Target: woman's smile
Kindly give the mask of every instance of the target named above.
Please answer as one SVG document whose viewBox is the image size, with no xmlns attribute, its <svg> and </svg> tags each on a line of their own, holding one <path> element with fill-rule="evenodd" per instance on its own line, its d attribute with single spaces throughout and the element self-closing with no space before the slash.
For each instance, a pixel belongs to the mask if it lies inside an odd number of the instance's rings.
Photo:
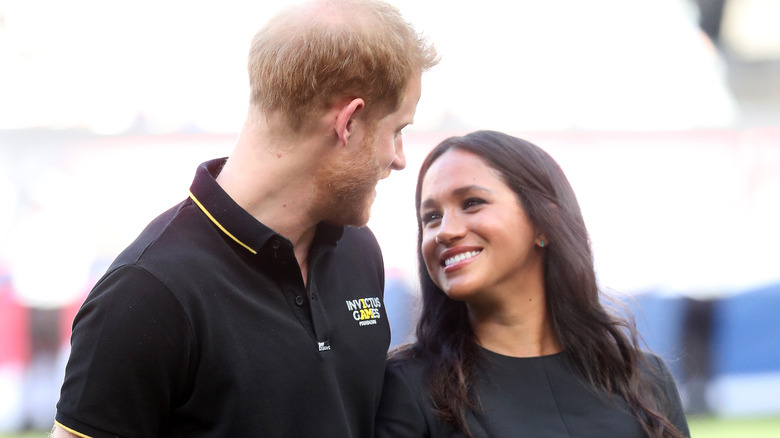
<svg viewBox="0 0 780 438">
<path fill-rule="evenodd" d="M 467 263 L 471 262 L 482 250 L 461 252 L 457 254 L 451 255 L 453 251 L 451 250 L 447 250 L 442 253 L 443 262 L 441 263 L 444 268 L 444 272 L 448 272 L 459 268 Z"/>
</svg>

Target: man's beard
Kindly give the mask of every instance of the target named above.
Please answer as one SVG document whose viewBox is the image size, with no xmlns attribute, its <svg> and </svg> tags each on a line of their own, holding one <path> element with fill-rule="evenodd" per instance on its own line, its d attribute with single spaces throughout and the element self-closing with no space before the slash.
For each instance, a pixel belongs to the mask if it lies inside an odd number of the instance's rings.
<svg viewBox="0 0 780 438">
<path fill-rule="evenodd" d="M 316 178 L 317 186 L 317 192 L 314 201 L 321 209 L 325 221 L 337 225 L 346 225 L 363 226 L 367 224 L 376 192 L 375 188 L 378 181 L 383 175 L 376 157 L 376 148 L 377 140 L 374 134 L 374 130 L 370 129 L 366 133 L 365 139 L 349 159 L 339 162 L 326 162 L 320 169 Z"/>
</svg>

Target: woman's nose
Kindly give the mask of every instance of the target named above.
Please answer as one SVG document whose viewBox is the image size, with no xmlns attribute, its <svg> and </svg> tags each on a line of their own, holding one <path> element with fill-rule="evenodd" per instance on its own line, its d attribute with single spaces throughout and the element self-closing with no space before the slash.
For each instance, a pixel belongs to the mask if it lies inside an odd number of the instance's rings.
<svg viewBox="0 0 780 438">
<path fill-rule="evenodd" d="M 445 214 L 436 233 L 435 240 L 437 243 L 449 246 L 465 235 L 465 228 L 462 222 L 461 218 L 459 218 L 457 214 Z"/>
</svg>

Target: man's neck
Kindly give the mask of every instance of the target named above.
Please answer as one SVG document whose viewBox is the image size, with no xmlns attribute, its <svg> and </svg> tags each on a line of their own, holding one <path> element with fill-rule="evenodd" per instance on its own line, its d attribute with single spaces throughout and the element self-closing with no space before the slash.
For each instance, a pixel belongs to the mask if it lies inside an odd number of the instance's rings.
<svg viewBox="0 0 780 438">
<path fill-rule="evenodd" d="M 318 224 L 322 220 L 314 209 L 316 204 L 312 198 L 316 192 L 314 175 L 319 161 L 313 158 L 322 153 L 322 145 L 313 139 L 302 139 L 295 144 L 283 144 L 275 136 L 266 134 L 259 123 L 248 121 L 242 130 L 235 148 L 216 180 L 234 201 L 260 222 L 290 240 L 303 275 L 304 283 L 306 278 L 308 252 Z"/>
</svg>

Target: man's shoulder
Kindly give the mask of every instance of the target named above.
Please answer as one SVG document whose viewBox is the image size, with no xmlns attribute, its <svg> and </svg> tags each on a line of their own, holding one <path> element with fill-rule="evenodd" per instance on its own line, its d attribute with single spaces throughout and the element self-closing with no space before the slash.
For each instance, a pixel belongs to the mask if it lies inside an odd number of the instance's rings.
<svg viewBox="0 0 780 438">
<path fill-rule="evenodd" d="M 346 226 L 344 230 L 343 234 L 336 244 L 336 249 L 340 255 L 352 255 L 366 260 L 371 259 L 375 259 L 383 263 L 381 249 L 377 239 L 371 230 L 367 227 L 360 227 Z"/>
<path fill-rule="evenodd" d="M 147 224 L 134 240 L 123 250 L 117 258 L 117 262 L 124 264 L 133 262 L 138 260 L 160 241 L 162 236 L 166 234 L 174 221 L 179 220 L 182 211 L 187 202 L 185 201 L 175 205 L 164 212 L 160 214 Z M 182 228 L 180 225 L 176 228 Z"/>
<path fill-rule="evenodd" d="M 108 280 L 124 285 L 143 284 L 147 287 L 168 287 L 166 279 L 179 272 L 192 274 L 198 272 L 198 266 L 208 265 L 209 261 L 203 259 L 210 257 L 208 245 L 203 240 L 206 233 L 198 231 L 197 218 L 190 214 L 193 210 L 188 208 L 189 201 L 183 201 L 164 212 L 151 221 L 130 244 L 117 255 L 96 286 L 96 290 Z"/>
<path fill-rule="evenodd" d="M 342 237 L 339 242 L 340 244 L 343 242 L 353 244 L 359 244 L 378 248 L 378 244 L 375 234 L 366 226 L 362 227 L 346 226 Z"/>
<path fill-rule="evenodd" d="M 127 265 L 137 265 L 148 269 L 152 272 L 177 266 L 185 266 L 187 260 L 209 257 L 215 248 L 214 233 L 209 229 L 210 225 L 203 217 L 195 206 L 187 199 L 169 209 L 152 220 L 126 248 L 115 259 L 112 267 Z"/>
</svg>

